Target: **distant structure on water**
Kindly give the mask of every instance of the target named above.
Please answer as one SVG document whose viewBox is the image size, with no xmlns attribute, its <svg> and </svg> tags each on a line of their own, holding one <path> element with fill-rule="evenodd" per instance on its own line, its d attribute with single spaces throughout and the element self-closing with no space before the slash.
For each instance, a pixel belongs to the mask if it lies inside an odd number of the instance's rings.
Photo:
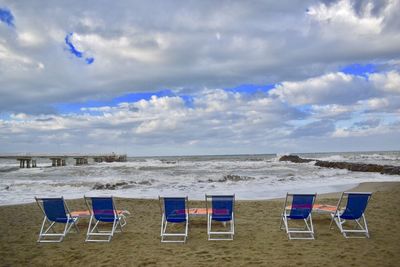
<svg viewBox="0 0 400 267">
<path fill-rule="evenodd" d="M 67 155 L 69 154 L 59 155 L 47 155 L 41 154 L 33 155 L 35 154 L 15 155 L 0 155 L 0 158 L 9 159 L 15 159 L 19 162 L 20 168 L 33 168 L 37 167 L 37 159 L 41 158 L 45 158 L 50 159 L 52 163 L 51 166 L 56 167 L 62 166 L 66 166 L 67 158 L 71 158 L 75 159 L 75 165 L 87 165 L 89 162 L 89 158 L 92 158 L 94 162 L 98 163 L 105 162 L 127 162 L 127 154 L 119 154 L 111 153 L 109 154 L 102 154 L 94 155 L 96 154 L 81 155 L 73 154 Z"/>
</svg>

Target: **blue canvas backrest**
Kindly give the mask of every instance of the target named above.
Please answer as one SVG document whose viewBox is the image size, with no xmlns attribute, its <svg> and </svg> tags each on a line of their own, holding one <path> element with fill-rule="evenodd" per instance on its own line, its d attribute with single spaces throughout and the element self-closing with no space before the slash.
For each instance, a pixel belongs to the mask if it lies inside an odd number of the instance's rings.
<svg viewBox="0 0 400 267">
<path fill-rule="evenodd" d="M 95 217 L 98 221 L 107 222 L 111 222 L 115 220 L 115 218 L 113 200 L 111 197 L 93 197 L 92 199 L 91 197 L 93 213 Z"/>
<path fill-rule="evenodd" d="M 341 218 L 346 219 L 358 219 L 361 217 L 365 210 L 367 206 L 369 198 L 372 194 L 364 194 L 350 193 L 349 195 L 348 193 L 348 198 L 346 208 L 344 212 L 342 213 Z"/>
<path fill-rule="evenodd" d="M 186 198 L 179 198 L 167 197 L 169 198 L 164 198 L 164 210 L 166 218 L 167 221 L 177 223 L 186 221 L 186 212 L 187 214 L 186 205 Z"/>
<path fill-rule="evenodd" d="M 43 204 L 43 208 L 47 218 L 51 221 L 55 222 L 64 223 L 68 220 L 65 208 L 63 199 L 61 198 L 48 198 L 44 199 L 41 199 Z"/>
<path fill-rule="evenodd" d="M 315 195 L 313 194 L 307 195 L 304 194 L 300 195 L 293 195 L 292 203 L 289 217 L 293 219 L 306 219 L 309 215 L 311 213 L 314 201 Z"/>
<path fill-rule="evenodd" d="M 233 207 L 234 201 L 234 196 L 211 196 L 212 210 L 212 219 L 218 221 L 228 221 L 232 220 Z"/>
</svg>

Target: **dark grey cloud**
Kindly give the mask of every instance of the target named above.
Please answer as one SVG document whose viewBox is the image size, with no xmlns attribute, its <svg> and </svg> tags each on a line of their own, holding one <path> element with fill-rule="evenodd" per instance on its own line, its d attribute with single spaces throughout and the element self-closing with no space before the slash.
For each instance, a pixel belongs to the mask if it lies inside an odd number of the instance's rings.
<svg viewBox="0 0 400 267">
<path fill-rule="evenodd" d="M 297 128 L 291 133 L 290 137 L 294 138 L 309 137 L 322 137 L 333 133 L 335 129 L 335 125 L 334 121 L 330 120 L 322 120 L 320 121 L 316 121 Z"/>
<path fill-rule="evenodd" d="M 362 129 L 375 128 L 380 125 L 381 121 L 379 118 L 373 118 L 375 119 L 371 119 L 354 123 L 353 126 L 354 128 L 358 129 Z"/>
</svg>

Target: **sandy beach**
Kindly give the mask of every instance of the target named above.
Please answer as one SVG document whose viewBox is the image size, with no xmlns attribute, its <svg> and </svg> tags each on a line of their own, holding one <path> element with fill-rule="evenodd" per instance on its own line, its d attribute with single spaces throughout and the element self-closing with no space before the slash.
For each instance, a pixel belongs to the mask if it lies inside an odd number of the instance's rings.
<svg viewBox="0 0 400 267">
<path fill-rule="evenodd" d="M 189 241 L 185 244 L 170 244 L 160 243 L 159 233 L 160 227 L 160 213 L 158 200 L 124 199 L 120 198 L 116 199 L 117 209 L 125 209 L 131 212 L 123 233 L 116 234 L 110 243 L 84 243 L 88 219 L 79 220 L 80 233 L 71 232 L 62 243 L 50 244 L 40 244 L 36 243 L 38 233 L 43 216 L 35 203 L 0 207 L 0 266 L 109 266 L 113 265 L 120 266 L 295 266 L 334 266 L 341 264 L 352 266 L 395 266 L 400 260 L 400 208 L 400 182 L 389 182 L 385 183 L 364 183 L 353 190 L 374 192 L 366 213 L 370 231 L 371 239 L 345 239 L 336 228 L 329 230 L 330 216 L 316 213 L 313 217 L 317 240 L 299 240 L 289 241 L 285 233 L 279 229 L 280 215 L 283 204 L 283 199 L 260 201 L 236 201 L 236 233 L 234 241 L 207 241 L 205 217 L 190 218 Z M 317 203 L 336 204 L 339 193 L 332 193 L 317 197 Z M 71 210 L 80 210 L 85 207 L 83 199 L 66 200 Z M 189 203 L 190 207 L 204 207 L 204 202 L 195 201 Z"/>
</svg>

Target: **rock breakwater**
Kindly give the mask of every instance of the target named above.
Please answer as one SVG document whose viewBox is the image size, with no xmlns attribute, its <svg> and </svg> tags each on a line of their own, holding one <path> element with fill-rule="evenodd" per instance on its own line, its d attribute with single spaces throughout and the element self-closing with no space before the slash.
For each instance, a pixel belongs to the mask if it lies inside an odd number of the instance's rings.
<svg viewBox="0 0 400 267">
<path fill-rule="evenodd" d="M 377 172 L 382 174 L 393 175 L 400 175 L 400 166 L 385 165 L 371 164 L 344 162 L 325 161 L 310 159 L 304 159 L 296 155 L 285 155 L 280 158 L 279 161 L 288 161 L 296 163 L 307 163 L 315 161 L 315 166 L 330 168 L 346 169 L 351 171 L 370 172 Z"/>
</svg>

